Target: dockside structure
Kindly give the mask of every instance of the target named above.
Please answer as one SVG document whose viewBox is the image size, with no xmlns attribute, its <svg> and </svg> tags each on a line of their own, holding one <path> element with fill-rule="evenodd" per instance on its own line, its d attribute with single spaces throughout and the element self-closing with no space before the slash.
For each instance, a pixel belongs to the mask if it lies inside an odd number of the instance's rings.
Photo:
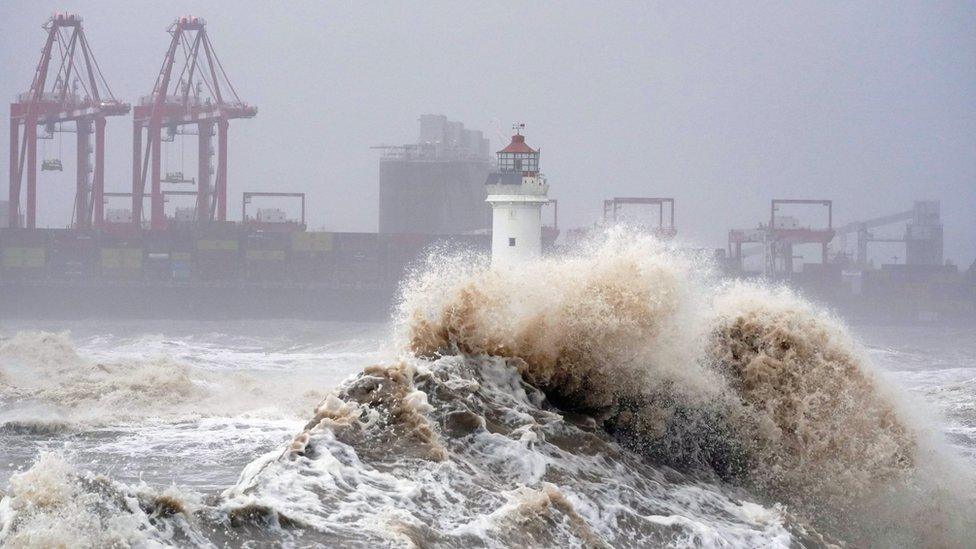
<svg viewBox="0 0 976 549">
<path fill-rule="evenodd" d="M 488 252 L 489 236 L 390 234 L 344 232 L 254 231 L 233 223 L 201 230 L 147 231 L 129 236 L 61 229 L 0 229 L 0 310 L 21 316 L 87 316 L 106 315 L 136 317 L 283 317 L 385 319 L 400 281 L 411 267 L 417 266 L 429 248 L 446 246 Z"/>
<path fill-rule="evenodd" d="M 489 153 L 489 143 L 480 131 L 466 129 L 462 123 L 448 120 L 446 116 L 428 114 L 420 116 L 420 131 L 417 143 L 398 146 L 376 146 L 384 152 L 379 165 L 379 231 L 386 234 L 401 233 L 437 235 L 486 233 L 489 227 L 489 210 L 485 202 L 485 180 L 492 168 Z"/>
</svg>

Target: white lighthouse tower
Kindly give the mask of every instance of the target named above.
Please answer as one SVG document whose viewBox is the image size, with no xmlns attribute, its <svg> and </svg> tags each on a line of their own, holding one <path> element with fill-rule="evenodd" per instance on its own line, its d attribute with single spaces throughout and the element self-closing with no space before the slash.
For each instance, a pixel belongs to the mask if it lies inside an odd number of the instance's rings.
<svg viewBox="0 0 976 549">
<path fill-rule="evenodd" d="M 521 132 L 525 124 L 517 124 L 509 146 L 497 152 L 498 171 L 489 175 L 487 182 L 487 202 L 492 206 L 492 266 L 502 266 L 541 257 L 542 241 L 542 207 L 548 203 L 548 184 L 539 171 L 539 151 L 528 146 Z"/>
</svg>

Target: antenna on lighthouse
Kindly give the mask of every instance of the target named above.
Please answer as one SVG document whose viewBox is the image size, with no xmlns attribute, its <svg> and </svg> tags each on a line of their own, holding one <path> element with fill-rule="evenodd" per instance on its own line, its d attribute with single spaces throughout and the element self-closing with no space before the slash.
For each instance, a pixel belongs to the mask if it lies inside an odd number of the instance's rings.
<svg viewBox="0 0 976 549">
<path fill-rule="evenodd" d="M 516 135 L 521 135 L 521 131 L 525 129 L 525 124 L 523 123 L 517 123 L 513 124 L 512 128 L 516 133 Z"/>
</svg>

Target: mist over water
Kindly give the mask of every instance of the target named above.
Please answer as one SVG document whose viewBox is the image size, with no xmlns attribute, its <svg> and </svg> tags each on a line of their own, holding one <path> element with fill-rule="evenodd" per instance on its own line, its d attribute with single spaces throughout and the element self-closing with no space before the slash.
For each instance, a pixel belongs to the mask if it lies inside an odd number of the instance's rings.
<svg viewBox="0 0 976 549">
<path fill-rule="evenodd" d="M 96 545 L 153 541 L 171 545 L 239 544 L 243 541 L 351 546 L 825 546 L 965 546 L 975 533 L 973 435 L 976 367 L 965 334 L 928 330 L 853 328 L 783 288 L 717 283 L 706 260 L 624 229 L 615 229 L 567 255 L 504 270 L 488 270 L 484 256 L 435 253 L 404 283 L 394 325 L 219 323 L 167 326 L 79 325 L 62 334 L 24 325 L 0 325 L 0 431 L 5 461 L 0 540 L 12 546 L 81 539 Z"/>
</svg>

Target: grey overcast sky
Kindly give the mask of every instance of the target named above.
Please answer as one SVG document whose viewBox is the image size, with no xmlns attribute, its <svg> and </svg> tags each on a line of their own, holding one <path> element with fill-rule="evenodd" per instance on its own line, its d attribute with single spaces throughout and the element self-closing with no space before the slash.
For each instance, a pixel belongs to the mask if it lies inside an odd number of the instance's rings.
<svg viewBox="0 0 976 549">
<path fill-rule="evenodd" d="M 91 45 L 116 96 L 131 102 L 150 91 L 169 39 L 164 29 L 181 13 L 205 17 L 213 43 L 242 98 L 260 108 L 257 118 L 231 123 L 230 214 L 237 218 L 242 189 L 310 192 L 310 224 L 316 228 L 376 231 L 378 155 L 370 145 L 414 141 L 420 113 L 441 113 L 487 133 L 499 148 L 496 127 L 525 121 L 528 143 L 542 149 L 543 170 L 549 177 L 564 227 L 592 223 L 600 213 L 600 199 L 613 196 L 675 196 L 679 231 L 685 239 L 707 246 L 722 247 L 729 227 L 752 227 L 767 216 L 771 197 L 833 198 L 838 223 L 909 209 L 916 197 L 942 200 L 947 256 L 967 267 L 976 254 L 976 2 L 723 2 L 719 3 L 529 2 L 333 2 L 3 0 L 0 4 L 0 96 L 7 101 L 27 89 L 45 36 L 39 26 L 57 9 L 81 13 Z M 120 117 L 109 121 L 107 184 L 108 190 L 129 190 L 132 118 Z M 41 174 L 39 224 L 64 227 L 70 219 L 73 182 L 68 170 L 62 175 Z M 7 153 L 0 155 L 0 190 L 7 196 Z M 0 134 L 7 145 L 9 121 L 4 117 Z"/>
</svg>

